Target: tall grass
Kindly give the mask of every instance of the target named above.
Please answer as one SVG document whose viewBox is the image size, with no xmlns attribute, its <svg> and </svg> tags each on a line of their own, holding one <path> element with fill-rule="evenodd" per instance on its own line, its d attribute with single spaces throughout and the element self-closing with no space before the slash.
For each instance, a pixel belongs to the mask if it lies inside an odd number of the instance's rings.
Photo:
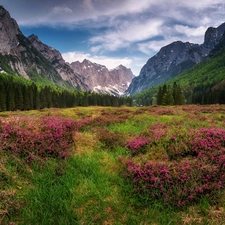
<svg viewBox="0 0 225 225">
<path fill-rule="evenodd" d="M 223 131 L 225 123 L 223 115 L 225 111 L 225 106 L 181 106 L 177 107 L 110 108 L 98 107 L 63 109 L 65 110 L 49 109 L 29 112 L 3 113 L 0 126 L 2 140 L 0 154 L 0 225 L 45 224 L 170 224 L 225 224 L 224 180 L 218 184 L 224 175 L 224 170 L 219 169 L 221 177 L 218 177 L 216 162 L 223 166 L 224 148 Z M 179 197 L 190 197 L 194 186 L 201 187 L 207 183 L 220 187 L 211 195 L 205 185 L 202 193 L 198 192 L 195 199 L 180 206 Z M 48 139 L 41 137 L 45 144 L 41 150 L 37 136 L 48 133 Z M 61 138 L 66 147 L 58 142 L 52 143 L 54 135 L 57 139 Z M 147 187 L 156 178 L 160 186 Z M 23 147 L 17 137 L 34 148 Z M 43 117 L 50 122 L 42 124 L 41 119 Z M 182 194 L 185 188 L 189 191 L 187 196 Z M 15 118 L 18 121 L 28 121 L 21 123 L 14 123 Z M 39 154 L 46 153 L 46 149 L 51 149 L 50 154 Z M 152 193 L 159 196 L 152 199 Z M 185 176 L 190 178 L 186 184 Z M 205 183 L 196 183 L 203 179 Z M 175 183 L 169 187 L 169 181 Z M 33 160 L 28 160 L 31 154 Z M 61 157 L 66 152 L 66 157 Z M 198 167 L 200 161 L 202 166 Z M 132 182 L 135 177 L 136 182 Z"/>
</svg>

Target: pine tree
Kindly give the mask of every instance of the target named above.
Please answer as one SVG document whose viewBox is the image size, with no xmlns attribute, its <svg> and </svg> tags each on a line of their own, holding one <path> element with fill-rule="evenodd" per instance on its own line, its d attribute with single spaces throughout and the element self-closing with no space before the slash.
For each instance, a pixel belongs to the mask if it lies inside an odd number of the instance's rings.
<svg viewBox="0 0 225 225">
<path fill-rule="evenodd" d="M 13 78 L 11 76 L 8 81 L 8 85 L 6 91 L 7 89 L 7 102 L 6 100 L 7 110 L 10 111 L 14 111 L 16 109 L 15 106 L 15 86 L 13 82 Z"/>
<path fill-rule="evenodd" d="M 163 91 L 160 85 L 157 96 L 157 105 L 162 105 L 163 93 Z"/>
<path fill-rule="evenodd" d="M 169 85 L 166 89 L 166 93 L 163 95 L 162 104 L 163 105 L 174 105 L 174 99 L 172 90 L 170 86 Z"/>
<path fill-rule="evenodd" d="M 4 93 L 6 93 L 5 89 L 5 85 L 4 85 L 3 81 L 0 80 L 0 111 L 6 111 L 7 107 L 6 109 L 6 94 Z"/>
</svg>

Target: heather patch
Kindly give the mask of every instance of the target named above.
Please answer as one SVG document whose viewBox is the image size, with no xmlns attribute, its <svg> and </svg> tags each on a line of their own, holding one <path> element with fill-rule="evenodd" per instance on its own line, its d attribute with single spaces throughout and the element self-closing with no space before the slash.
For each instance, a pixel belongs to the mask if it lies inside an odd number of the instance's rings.
<svg viewBox="0 0 225 225">
<path fill-rule="evenodd" d="M 218 191 L 224 188 L 224 183 L 225 179 L 224 174 L 224 168 L 204 162 L 202 162 L 196 159 L 194 160 L 183 159 L 178 161 L 168 162 L 170 161 L 157 161 L 159 162 L 149 161 L 142 165 L 138 165 L 131 160 L 126 163 L 127 172 L 123 176 L 132 181 L 135 192 L 139 194 L 143 202 L 153 202 L 156 200 L 162 200 L 165 205 L 172 205 L 176 207 L 180 207 L 189 205 L 198 200 L 203 196 L 214 197 Z"/>
<path fill-rule="evenodd" d="M 26 158 L 27 162 L 32 162 L 37 157 L 51 157 L 66 158 L 70 156 L 69 150 L 73 142 L 73 132 L 75 132 L 77 128 L 77 124 L 74 120 L 70 119 L 55 117 L 47 116 L 43 116 L 37 119 L 30 117 L 20 117 L 12 118 L 8 120 L 1 122 L 0 147 L 3 150 L 12 152 L 22 157 Z"/>
<path fill-rule="evenodd" d="M 207 196 L 212 199 L 215 199 L 217 195 L 225 186 L 225 130 L 220 128 L 214 128 L 182 129 L 179 123 L 171 125 L 161 124 L 156 123 L 150 127 L 149 131 L 145 131 L 132 139 L 127 141 L 126 145 L 132 154 L 133 158 L 122 160 L 125 165 L 127 172 L 122 175 L 133 183 L 135 191 L 144 202 L 153 202 L 157 200 L 163 201 L 165 205 L 172 205 L 176 207 L 181 207 L 189 205 L 200 200 L 203 196 Z M 151 158 L 154 150 L 158 152 L 163 146 L 164 152 L 161 152 L 161 161 L 159 156 L 154 162 Z M 142 155 L 135 157 L 140 152 Z"/>
<path fill-rule="evenodd" d="M 4 225 L 14 224 L 150 224 L 225 224 L 224 209 L 224 178 L 225 174 L 224 167 L 224 130 L 224 115 L 225 109 L 223 105 L 209 106 L 184 105 L 175 107 L 148 107 L 126 108 L 95 107 L 66 109 L 45 109 L 37 111 L 11 112 L 0 113 L 0 223 Z"/>
<path fill-rule="evenodd" d="M 100 142 L 104 144 L 105 147 L 111 150 L 115 149 L 114 148 L 114 147 L 123 145 L 124 143 L 124 139 L 122 135 L 118 133 L 114 133 L 108 130 L 103 128 L 99 128 L 97 131 L 97 136 Z"/>
<path fill-rule="evenodd" d="M 147 147 L 148 145 L 151 141 L 151 139 L 149 138 L 147 138 L 143 136 L 140 135 L 132 139 L 127 141 L 126 144 L 126 145 L 131 152 L 133 156 L 134 155 L 141 153 L 145 153 L 147 151 Z"/>
</svg>

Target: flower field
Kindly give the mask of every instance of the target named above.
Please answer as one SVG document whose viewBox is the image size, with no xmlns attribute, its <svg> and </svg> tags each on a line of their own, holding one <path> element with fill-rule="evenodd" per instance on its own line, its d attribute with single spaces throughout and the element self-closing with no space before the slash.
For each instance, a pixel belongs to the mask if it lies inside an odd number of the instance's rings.
<svg viewBox="0 0 225 225">
<path fill-rule="evenodd" d="M 11 112 L 0 112 L 0 224 L 6 225 L 27 224 L 221 224 L 225 224 L 225 116 L 225 106 L 219 105 L 200 106 L 196 105 L 166 107 L 158 106 L 133 108 L 123 107 L 116 108 L 108 107 L 80 107 L 68 109 L 45 109 L 37 111 Z"/>
</svg>

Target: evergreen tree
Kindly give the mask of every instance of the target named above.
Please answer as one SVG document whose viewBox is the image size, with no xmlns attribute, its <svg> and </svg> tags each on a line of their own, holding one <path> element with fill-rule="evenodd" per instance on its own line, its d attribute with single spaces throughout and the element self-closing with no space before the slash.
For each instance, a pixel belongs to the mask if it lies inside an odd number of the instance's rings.
<svg viewBox="0 0 225 225">
<path fill-rule="evenodd" d="M 4 85 L 3 81 L 0 80 L 0 111 L 6 111 L 7 110 L 6 103 L 6 97 L 5 93 L 6 93 L 5 89 L 5 85 Z"/>
<path fill-rule="evenodd" d="M 11 77 L 10 77 L 8 85 L 6 90 L 7 96 L 7 102 L 6 100 L 7 110 L 10 111 L 14 111 L 16 109 L 15 104 L 15 87 L 13 82 L 13 78 Z"/>
<path fill-rule="evenodd" d="M 163 93 L 163 91 L 160 85 L 157 96 L 157 105 L 162 105 Z"/>
<path fill-rule="evenodd" d="M 24 109 L 24 105 L 23 92 L 23 86 L 25 86 L 21 84 L 17 84 L 15 88 L 16 88 L 15 101 L 15 105 L 17 110 L 22 110 Z"/>
</svg>

